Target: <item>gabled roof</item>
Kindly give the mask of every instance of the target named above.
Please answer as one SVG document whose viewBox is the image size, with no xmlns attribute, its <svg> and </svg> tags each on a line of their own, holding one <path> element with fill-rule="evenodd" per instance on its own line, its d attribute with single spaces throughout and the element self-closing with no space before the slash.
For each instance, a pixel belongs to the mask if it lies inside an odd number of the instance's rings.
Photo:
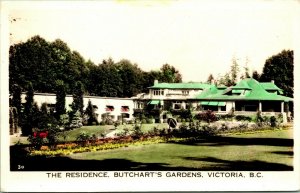
<svg viewBox="0 0 300 193">
<path fill-rule="evenodd" d="M 151 89 L 166 89 L 164 88 L 169 89 L 204 89 L 209 88 L 213 85 L 205 83 L 158 83 L 153 86 L 149 87 Z"/>
<path fill-rule="evenodd" d="M 266 91 L 262 84 L 261 84 L 257 81 L 256 80 L 251 78 L 246 78 L 248 79 L 241 80 L 236 86 L 230 87 L 224 91 L 220 90 L 216 91 L 217 88 L 213 89 L 207 89 L 197 96 L 196 97 L 197 99 L 208 100 L 255 100 L 276 101 L 293 101 L 293 99 L 288 97 L 282 96 L 275 93 L 270 93 Z M 230 88 L 231 90 L 238 89 L 242 89 L 246 91 L 239 95 L 229 95 Z"/>
</svg>

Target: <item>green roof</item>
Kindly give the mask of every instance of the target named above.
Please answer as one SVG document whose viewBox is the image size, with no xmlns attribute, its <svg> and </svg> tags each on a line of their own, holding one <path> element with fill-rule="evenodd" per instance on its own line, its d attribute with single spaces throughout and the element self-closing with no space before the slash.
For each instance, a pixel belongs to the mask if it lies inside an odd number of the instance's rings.
<svg viewBox="0 0 300 193">
<path fill-rule="evenodd" d="M 278 87 L 272 82 L 262 82 L 260 83 L 265 90 L 273 91 L 277 91 L 280 93 L 278 94 L 283 94 L 282 89 L 281 89 Z"/>
<path fill-rule="evenodd" d="M 232 86 L 232 88 L 233 90 L 238 89 L 251 90 L 251 87 L 249 86 L 247 81 L 242 81 L 238 82 L 235 86 Z"/>
<path fill-rule="evenodd" d="M 293 101 L 293 99 L 291 98 L 276 94 L 267 92 L 263 86 L 259 82 L 254 79 L 250 78 L 246 78 L 248 79 L 241 80 L 236 86 L 230 87 L 224 91 L 222 90 L 218 90 L 217 87 L 212 88 L 204 90 L 204 91 L 197 96 L 196 97 L 197 99 L 208 100 L 219 100 L 223 101 L 244 100 L 255 100 L 276 101 L 283 101 L 287 102 L 289 101 Z M 248 89 L 247 94 L 235 95 L 230 95 L 230 90 L 240 89 L 243 87 L 246 91 Z"/>
<path fill-rule="evenodd" d="M 209 88 L 213 85 L 205 83 L 158 83 L 153 86 L 152 86 L 148 88 L 155 89 L 204 89 Z"/>
</svg>

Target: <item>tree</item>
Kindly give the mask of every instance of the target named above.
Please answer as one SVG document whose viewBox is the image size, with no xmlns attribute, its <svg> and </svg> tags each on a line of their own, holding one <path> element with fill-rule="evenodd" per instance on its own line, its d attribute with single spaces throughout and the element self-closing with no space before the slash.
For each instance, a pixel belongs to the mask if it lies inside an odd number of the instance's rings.
<svg viewBox="0 0 300 193">
<path fill-rule="evenodd" d="M 31 81 L 30 83 L 29 81 L 26 96 L 26 101 L 22 118 L 22 127 L 21 125 L 22 131 L 22 135 L 27 136 L 31 134 L 32 132 L 33 124 L 32 126 L 33 121 L 34 111 L 33 106 L 34 102 L 33 95 L 34 97 L 34 92 Z"/>
<path fill-rule="evenodd" d="M 294 85 L 294 77 L 293 72 L 294 68 L 293 59 L 294 59 L 292 50 L 284 50 L 279 53 L 275 55 L 272 56 L 266 60 L 260 79 L 261 82 L 268 82 L 272 80 L 274 80 L 276 85 L 280 88 L 284 90 L 284 93 L 286 96 L 293 97 Z"/>
<path fill-rule="evenodd" d="M 244 66 L 243 69 L 244 67 L 244 73 L 241 77 L 241 79 L 248 78 L 250 78 L 249 70 L 248 66 Z"/>
<path fill-rule="evenodd" d="M 39 36 L 34 36 L 24 43 L 22 42 L 11 46 L 9 52 L 9 76 L 10 88 L 15 84 L 19 85 L 21 88 L 25 88 L 26 84 L 30 81 L 37 92 L 56 92 L 56 80 L 62 80 L 65 85 L 66 92 L 71 94 L 74 88 L 76 80 L 81 80 L 85 86 L 86 83 L 87 85 L 89 69 L 83 57 L 77 52 L 70 49 L 66 43 L 59 39 L 52 42 L 49 42 Z"/>
<path fill-rule="evenodd" d="M 260 74 L 255 70 L 254 72 L 253 70 L 252 77 L 252 78 L 258 81 L 260 80 Z"/>
<path fill-rule="evenodd" d="M 214 78 L 212 74 L 211 73 L 208 77 L 207 82 L 209 84 L 213 84 L 214 82 Z"/>
<path fill-rule="evenodd" d="M 178 70 L 174 67 L 168 64 L 164 64 L 160 69 L 161 72 L 161 76 L 160 81 L 164 82 L 173 83 L 177 83 L 182 82 L 182 77 Z"/>
<path fill-rule="evenodd" d="M 239 66 L 236 58 L 234 57 L 232 60 L 232 64 L 230 68 L 230 86 L 231 86 L 237 83 L 237 81 L 239 70 Z"/>
<path fill-rule="evenodd" d="M 20 115 L 22 106 L 21 103 L 21 89 L 19 85 L 15 84 L 13 85 L 12 86 L 11 94 L 12 96 L 11 105 L 9 106 L 16 107 L 17 111 L 18 115 L 19 113 Z"/>
<path fill-rule="evenodd" d="M 56 98 L 56 102 L 55 106 L 56 110 L 56 116 L 57 120 L 59 120 L 61 115 L 65 114 L 66 113 L 65 102 L 66 94 L 64 85 L 63 81 L 57 81 Z"/>
<path fill-rule="evenodd" d="M 233 85 L 232 82 L 232 81 L 230 77 L 229 73 L 226 73 L 225 75 L 218 80 L 218 83 L 219 85 L 223 85 L 228 86 L 228 87 Z"/>
<path fill-rule="evenodd" d="M 118 97 L 131 97 L 136 95 L 142 91 L 142 71 L 136 64 L 132 64 L 129 60 L 127 60 L 124 59 L 117 63 L 118 73 L 120 77 L 122 80 L 122 86 L 121 84 L 122 89 L 122 93 L 119 94 L 122 94 Z"/>
<path fill-rule="evenodd" d="M 87 115 L 87 119 L 88 125 L 92 125 L 94 121 L 97 125 L 98 123 L 97 117 L 95 111 L 95 110 L 91 102 L 91 100 L 89 100 L 88 103 L 88 105 L 85 111 L 85 115 Z"/>
<path fill-rule="evenodd" d="M 73 96 L 72 109 L 75 114 L 78 111 L 82 116 L 83 112 L 83 106 L 84 106 L 83 102 L 83 98 L 84 90 L 83 85 L 80 81 L 76 82 L 75 87 L 75 88 Z"/>
</svg>

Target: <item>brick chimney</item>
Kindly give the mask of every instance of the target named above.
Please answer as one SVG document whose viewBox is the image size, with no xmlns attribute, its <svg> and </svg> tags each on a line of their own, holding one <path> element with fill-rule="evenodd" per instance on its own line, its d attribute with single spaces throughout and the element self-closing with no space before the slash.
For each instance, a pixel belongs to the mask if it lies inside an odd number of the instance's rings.
<svg viewBox="0 0 300 193">
<path fill-rule="evenodd" d="M 154 85 L 157 85 L 158 84 L 158 80 L 154 80 Z"/>
<path fill-rule="evenodd" d="M 273 80 L 271 80 L 271 83 L 275 84 L 275 81 Z"/>
</svg>

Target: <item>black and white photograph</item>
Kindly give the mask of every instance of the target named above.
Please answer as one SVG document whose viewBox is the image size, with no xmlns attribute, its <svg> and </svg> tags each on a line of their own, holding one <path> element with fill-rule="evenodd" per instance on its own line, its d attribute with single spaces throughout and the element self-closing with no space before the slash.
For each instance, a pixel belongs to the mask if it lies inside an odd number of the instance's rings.
<svg viewBox="0 0 300 193">
<path fill-rule="evenodd" d="M 208 191 L 229 190 L 252 191 L 299 191 L 299 118 L 297 96 L 299 52 L 300 16 L 300 1 L 264 0 L 243 1 L 229 0 L 222 1 L 214 0 L 162 0 L 46 1 L 3 1 L 1 8 L 1 191 Z"/>
</svg>

